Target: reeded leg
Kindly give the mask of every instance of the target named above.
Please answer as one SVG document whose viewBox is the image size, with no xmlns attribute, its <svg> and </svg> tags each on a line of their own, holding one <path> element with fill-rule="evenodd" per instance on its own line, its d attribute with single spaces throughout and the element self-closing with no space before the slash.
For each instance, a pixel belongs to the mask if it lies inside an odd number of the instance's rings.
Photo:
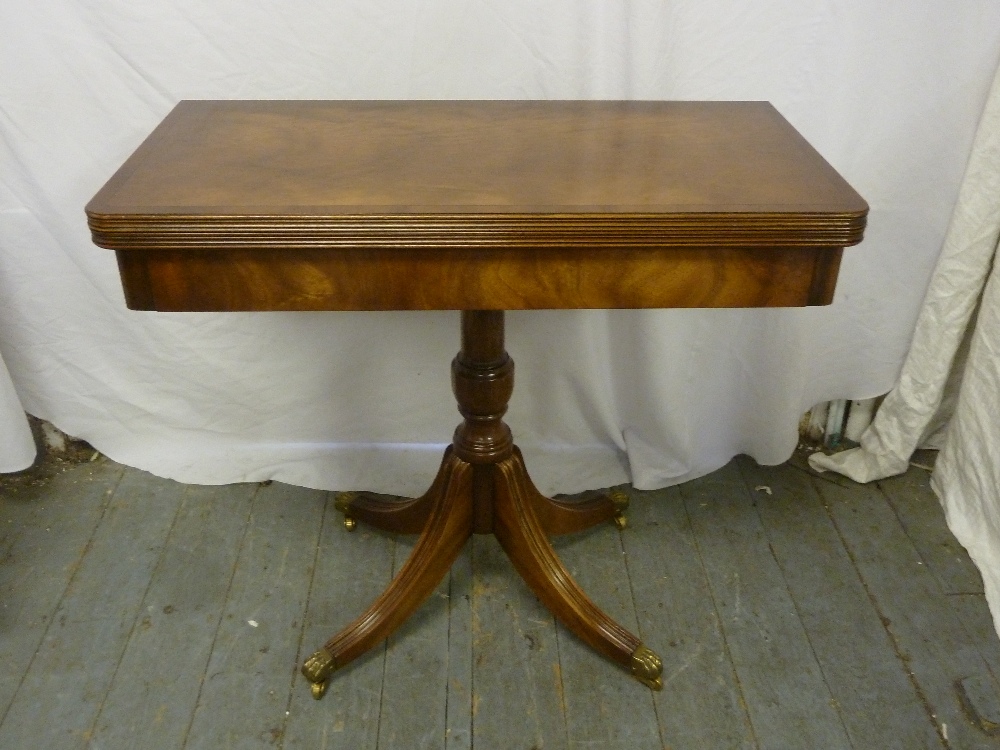
<svg viewBox="0 0 1000 750">
<path fill-rule="evenodd" d="M 301 671 L 311 684 L 314 697 L 318 699 L 324 694 L 327 680 L 331 674 L 392 634 L 430 595 L 450 568 L 472 531 L 472 503 L 471 499 L 472 467 L 448 452 L 438 476 L 443 489 L 432 501 L 426 524 L 410 557 L 382 595 L 360 617 L 331 639 L 304 663 Z"/>
<path fill-rule="evenodd" d="M 629 503 L 628 496 L 620 490 L 614 490 L 608 493 L 593 493 L 580 499 L 549 498 L 541 494 L 534 485 L 523 466 L 523 458 L 519 449 L 515 446 L 513 450 L 513 460 L 520 465 L 519 472 L 523 474 L 522 485 L 527 499 L 531 504 L 545 534 L 551 536 L 581 531 L 598 524 L 613 520 L 619 529 L 624 529 L 627 523 L 625 513 Z"/>
<path fill-rule="evenodd" d="M 494 514 L 494 532 L 516 569 L 543 603 L 571 631 L 594 649 L 629 669 L 636 678 L 651 688 L 658 690 L 662 688 L 660 659 L 633 635 L 612 620 L 591 601 L 564 568 L 549 543 L 535 509 L 536 501 L 532 497 L 533 488 L 518 456 L 497 463 Z"/>
<path fill-rule="evenodd" d="M 314 697 L 321 698 L 332 673 L 389 636 L 428 597 L 451 566 L 471 533 L 495 533 L 516 569 L 544 604 L 576 635 L 599 652 L 630 669 L 633 675 L 653 689 L 661 689 L 661 659 L 605 614 L 586 596 L 561 564 L 545 535 L 575 532 L 612 519 L 622 528 L 627 497 L 621 493 L 576 500 L 549 499 L 537 491 L 528 476 L 520 453 L 514 446 L 509 428 L 501 421 L 513 389 L 514 366 L 503 345 L 503 312 L 482 310 L 462 312 L 462 346 L 452 365 L 452 387 L 464 421 L 459 425 L 434 483 L 423 497 L 406 501 L 390 501 L 363 493 L 339 496 L 336 503 L 350 529 L 358 519 L 393 532 L 422 532 L 412 555 L 382 595 L 361 616 L 306 660 L 301 670 L 311 684 Z"/>
<path fill-rule="evenodd" d="M 422 531 L 435 501 L 444 492 L 446 481 L 446 469 L 453 449 L 449 445 L 440 469 L 431 486 L 425 494 L 418 498 L 412 499 L 392 500 L 365 492 L 349 492 L 339 493 L 335 500 L 335 508 L 344 515 L 344 524 L 348 531 L 353 531 L 358 521 L 392 533 L 415 534 Z"/>
</svg>

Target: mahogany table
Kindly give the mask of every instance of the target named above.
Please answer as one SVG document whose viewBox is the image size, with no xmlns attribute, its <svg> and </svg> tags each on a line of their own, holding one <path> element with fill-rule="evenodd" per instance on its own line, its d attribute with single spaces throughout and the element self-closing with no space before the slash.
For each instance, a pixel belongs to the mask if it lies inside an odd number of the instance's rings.
<svg viewBox="0 0 1000 750">
<path fill-rule="evenodd" d="M 374 605 L 306 661 L 302 670 L 319 699 L 332 673 L 390 635 L 433 591 L 472 533 L 493 533 L 531 589 L 571 632 L 653 688 L 660 689 L 661 659 L 593 604 L 562 566 L 547 538 L 615 519 L 623 525 L 624 495 L 573 502 L 544 497 L 534 488 L 503 418 L 513 387 L 513 364 L 504 347 L 504 309 L 805 306 L 830 303 L 843 248 L 861 241 L 868 205 L 767 102 L 457 102 L 187 101 L 180 103 L 86 206 L 94 243 L 116 251 L 127 303 L 132 309 L 169 311 L 462 309 L 461 347 L 450 372 L 462 421 L 428 492 L 418 499 L 390 502 L 359 492 L 337 498 L 349 529 L 358 520 L 401 533 L 421 533 L 410 558 Z"/>
</svg>

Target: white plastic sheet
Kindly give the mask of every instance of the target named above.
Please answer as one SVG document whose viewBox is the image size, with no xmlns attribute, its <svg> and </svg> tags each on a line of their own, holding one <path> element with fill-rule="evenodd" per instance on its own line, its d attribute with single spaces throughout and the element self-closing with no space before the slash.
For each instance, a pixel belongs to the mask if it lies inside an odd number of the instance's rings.
<svg viewBox="0 0 1000 750">
<path fill-rule="evenodd" d="M 120 461 L 184 481 L 214 483 L 272 478 L 310 486 L 414 493 L 426 488 L 458 418 L 448 386 L 448 363 L 459 343 L 455 313 L 275 313 L 212 315 L 135 313 L 125 310 L 113 255 L 91 245 L 81 207 L 172 106 L 181 98 L 545 98 L 769 99 L 873 205 L 865 244 L 847 252 L 835 304 L 828 309 L 778 310 L 525 312 L 508 315 L 508 347 L 519 368 L 508 420 L 542 491 L 570 491 L 633 479 L 638 487 L 663 486 L 709 472 L 743 451 L 768 464 L 791 454 L 801 411 L 824 399 L 877 396 L 894 383 L 951 212 L 977 120 L 1000 50 L 1000 6 L 990 0 L 944 5 L 927 0 L 903 5 L 697 0 L 619 5 L 590 0 L 395 3 L 240 0 L 172 3 L 54 0 L 0 5 L 0 159 L 0 346 L 25 408 Z"/>
</svg>

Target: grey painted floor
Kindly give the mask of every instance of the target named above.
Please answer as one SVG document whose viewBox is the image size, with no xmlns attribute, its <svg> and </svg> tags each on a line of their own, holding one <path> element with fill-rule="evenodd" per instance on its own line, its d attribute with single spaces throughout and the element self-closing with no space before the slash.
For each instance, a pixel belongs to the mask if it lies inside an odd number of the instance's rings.
<svg viewBox="0 0 1000 750">
<path fill-rule="evenodd" d="M 948 531 L 923 469 L 869 487 L 813 476 L 797 464 L 764 469 L 743 458 L 704 479 L 660 492 L 633 492 L 627 530 L 603 527 L 555 542 L 567 567 L 599 605 L 663 656 L 665 689 L 655 694 L 575 641 L 527 591 L 491 537 L 476 537 L 431 600 L 388 642 L 336 675 L 324 700 L 316 702 L 296 670 L 301 659 L 364 609 L 401 565 L 414 541 L 368 530 L 346 533 L 327 493 L 280 485 L 184 486 L 100 459 L 83 463 L 49 462 L 27 474 L 0 477 L 0 749 L 23 748 L 407 748 L 611 748 L 998 748 L 1000 652 L 976 571 Z"/>
</svg>

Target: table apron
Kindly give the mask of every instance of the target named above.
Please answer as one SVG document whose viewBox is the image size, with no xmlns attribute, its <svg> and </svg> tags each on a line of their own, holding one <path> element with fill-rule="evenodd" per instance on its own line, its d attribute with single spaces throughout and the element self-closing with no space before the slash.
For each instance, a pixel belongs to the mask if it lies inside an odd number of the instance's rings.
<svg viewBox="0 0 1000 750">
<path fill-rule="evenodd" d="M 833 296 L 842 250 L 837 247 L 723 247 L 490 249 L 326 248 L 248 248 L 235 246 L 221 249 L 150 249 L 116 250 L 128 307 L 139 310 L 174 311 L 532 309 L 573 308 L 607 309 L 617 308 L 791 307 L 830 304 Z"/>
</svg>

